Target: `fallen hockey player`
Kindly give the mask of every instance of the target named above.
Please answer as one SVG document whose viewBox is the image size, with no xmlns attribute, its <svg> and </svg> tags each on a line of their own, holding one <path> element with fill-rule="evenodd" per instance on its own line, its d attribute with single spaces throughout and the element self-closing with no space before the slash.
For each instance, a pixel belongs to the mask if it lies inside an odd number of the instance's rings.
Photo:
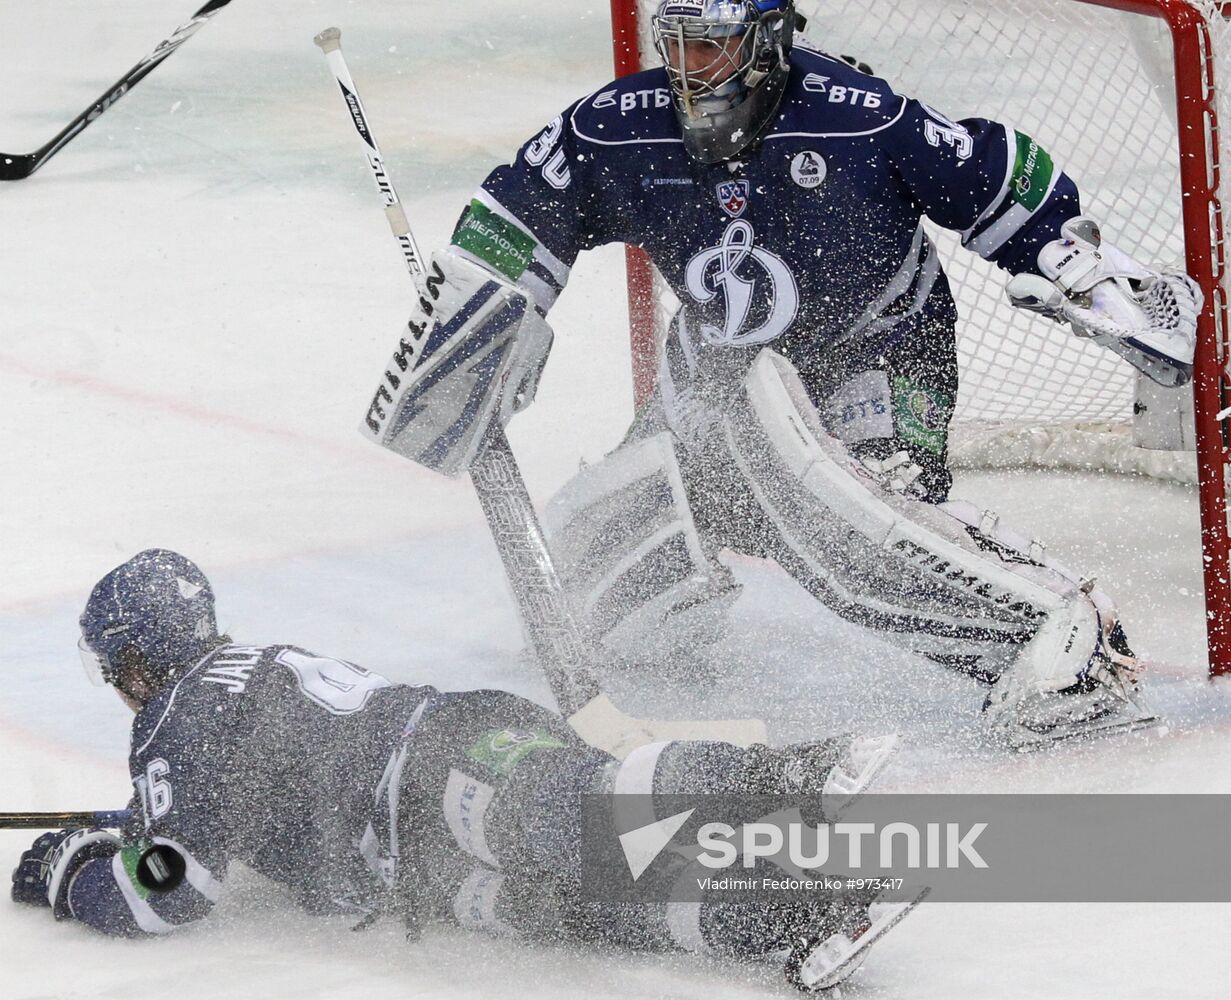
<svg viewBox="0 0 1231 1000">
<path fill-rule="evenodd" d="M 837 738 L 775 749 L 710 742 L 674 742 L 642 746 L 621 762 L 581 741 L 559 716 L 527 700 L 496 690 L 441 693 L 430 686 L 398 685 L 355 665 L 288 645 L 240 646 L 218 632 L 211 584 L 190 560 L 167 550 L 146 550 L 110 572 L 94 587 L 81 619 L 83 661 L 136 712 L 130 748 L 134 816 L 121 836 L 92 829 L 43 834 L 22 857 L 13 875 L 12 897 L 115 936 L 166 934 L 205 916 L 219 897 L 230 862 L 241 862 L 282 885 L 310 912 L 354 915 L 356 921 L 392 913 L 413 928 L 432 919 L 531 941 L 595 942 L 784 962 L 790 981 L 808 990 L 827 988 L 848 977 L 874 943 L 918 901 L 888 903 L 858 892 L 764 905 L 724 901 L 613 906 L 581 900 L 580 802 L 584 793 L 838 793 L 845 801 L 864 790 L 893 753 L 895 738 Z M 156 892 L 140 874 L 141 861 L 156 847 L 167 871 L 179 865 L 183 878 Z"/>
<path fill-rule="evenodd" d="M 622 447 L 578 475 L 552 502 L 544 519 L 563 579 L 592 638 L 621 653 L 659 657 L 667 640 L 694 648 L 712 638 L 739 590 L 718 555 L 724 548 L 774 559 L 833 612 L 990 685 L 983 706 L 995 732 L 1016 746 L 1131 727 L 1151 719 L 1137 692 L 1136 662 L 1112 598 L 990 512 L 951 496 L 946 439 L 957 393 L 954 298 L 921 218 L 962 233 L 964 246 L 1008 271 L 1011 304 L 1046 314 L 1120 355 L 1161 384 L 1176 386 L 1189 380 L 1202 293 L 1187 275 L 1141 264 L 1103 240 L 1096 222 L 1082 214 L 1077 187 L 1035 140 L 1005 125 L 977 117 L 958 121 L 892 90 L 888 83 L 804 44 L 791 0 L 665 0 L 652 25 L 664 67 L 623 78 L 574 103 L 484 181 L 456 228 L 451 247 L 434 255 L 428 286 L 366 420 L 371 433 L 387 447 L 449 474 L 468 467 L 490 419 L 507 419 L 531 400 L 553 336 L 545 321 L 580 251 L 617 241 L 645 248 L 681 303 L 660 354 L 655 394 L 637 415 Z"/>
</svg>

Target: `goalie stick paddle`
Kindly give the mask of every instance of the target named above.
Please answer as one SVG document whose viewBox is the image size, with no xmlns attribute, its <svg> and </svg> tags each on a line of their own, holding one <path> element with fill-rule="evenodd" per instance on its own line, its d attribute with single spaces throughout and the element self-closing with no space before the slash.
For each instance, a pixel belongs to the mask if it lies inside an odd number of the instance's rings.
<svg viewBox="0 0 1231 1000">
<path fill-rule="evenodd" d="M 125 825 L 131 817 L 130 810 L 111 810 L 112 811 L 78 812 L 0 812 L 0 829 L 60 829 L 96 827 L 106 829 L 117 829 Z"/>
<path fill-rule="evenodd" d="M 669 739 L 714 739 L 745 745 L 766 740 L 765 725 L 759 720 L 639 720 L 620 711 L 601 690 L 592 670 L 593 656 L 570 611 L 533 504 L 502 426 L 496 419 L 488 431 L 485 445 L 470 468 L 471 479 L 495 542 L 531 643 L 559 706 L 575 731 L 590 743 L 621 758 L 638 745 Z M 369 166 L 385 206 L 385 212 L 410 274 L 417 284 L 427 271 L 398 197 L 385 170 L 378 146 L 341 51 L 340 32 L 335 26 L 319 33 L 314 40 L 325 54 L 354 125 L 366 148 Z"/>
<path fill-rule="evenodd" d="M 12 154 L 0 153 L 0 180 L 11 181 L 28 177 L 87 127 L 200 29 L 216 13 L 229 4 L 232 0 L 210 0 L 186 22 L 178 27 L 175 31 L 110 87 L 91 105 L 70 122 L 63 130 L 35 152 L 26 154 Z"/>
</svg>

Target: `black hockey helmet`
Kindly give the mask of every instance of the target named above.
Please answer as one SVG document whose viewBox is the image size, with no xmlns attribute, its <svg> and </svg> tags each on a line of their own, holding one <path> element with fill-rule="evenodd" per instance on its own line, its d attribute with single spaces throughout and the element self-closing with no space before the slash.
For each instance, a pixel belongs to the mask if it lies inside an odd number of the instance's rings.
<svg viewBox="0 0 1231 1000">
<path fill-rule="evenodd" d="M 690 156 L 704 163 L 718 163 L 736 156 L 760 136 L 779 108 L 789 73 L 788 56 L 798 21 L 793 0 L 662 0 L 653 19 L 654 42 L 671 80 L 675 110 L 682 126 L 685 146 Z"/>
<path fill-rule="evenodd" d="M 214 595 L 208 579 L 194 563 L 178 553 L 162 549 L 150 549 L 139 553 L 107 574 L 95 585 L 80 619 L 81 635 L 79 646 L 87 672 L 96 682 L 112 684 L 137 701 L 142 700 L 125 681 L 125 670 L 136 670 L 148 689 L 155 691 L 174 679 L 221 641 L 216 625 Z"/>
</svg>

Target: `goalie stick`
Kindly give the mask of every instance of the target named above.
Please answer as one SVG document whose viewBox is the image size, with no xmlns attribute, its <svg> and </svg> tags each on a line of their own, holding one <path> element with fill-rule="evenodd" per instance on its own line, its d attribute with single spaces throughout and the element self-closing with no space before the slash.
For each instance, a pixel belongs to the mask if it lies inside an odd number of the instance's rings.
<svg viewBox="0 0 1231 1000">
<path fill-rule="evenodd" d="M 159 43 L 153 51 L 134 66 L 90 106 L 70 122 L 63 130 L 35 152 L 26 154 L 12 154 L 0 153 L 0 180 L 20 180 L 29 176 L 102 114 L 193 35 L 220 10 L 229 4 L 232 0 L 210 0 L 186 22 L 178 27 L 170 36 Z"/>
<path fill-rule="evenodd" d="M 637 719 L 620 711 L 600 689 L 593 672 L 591 651 L 572 616 L 540 524 L 511 447 L 497 417 L 487 433 L 486 442 L 470 469 L 470 476 L 498 550 L 538 662 L 544 670 L 561 711 L 575 731 L 590 744 L 622 757 L 639 744 L 672 739 L 714 739 L 745 745 L 766 740 L 765 725 L 759 720 L 666 721 Z M 342 53 L 339 28 L 327 28 L 313 39 L 326 56 L 356 129 L 367 148 L 368 163 L 385 206 L 386 215 L 416 286 L 425 273 L 424 264 L 400 202 L 383 165 L 380 152 Z"/>
<path fill-rule="evenodd" d="M 0 812 L 0 829 L 60 829 L 96 827 L 106 829 L 117 829 L 125 825 L 131 817 L 130 810 L 109 810 L 111 811 L 77 812 Z"/>
</svg>

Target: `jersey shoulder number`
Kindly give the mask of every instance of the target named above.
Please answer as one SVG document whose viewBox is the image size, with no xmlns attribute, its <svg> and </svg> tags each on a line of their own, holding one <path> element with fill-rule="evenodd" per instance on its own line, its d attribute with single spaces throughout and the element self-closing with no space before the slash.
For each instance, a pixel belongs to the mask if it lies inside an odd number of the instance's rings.
<svg viewBox="0 0 1231 1000">
<path fill-rule="evenodd" d="M 288 647 L 279 652 L 274 661 L 287 668 L 295 677 L 301 692 L 306 698 L 335 715 L 347 715 L 361 711 L 376 690 L 392 686 L 385 677 L 348 662 L 329 657 L 325 657 Z"/>
</svg>

